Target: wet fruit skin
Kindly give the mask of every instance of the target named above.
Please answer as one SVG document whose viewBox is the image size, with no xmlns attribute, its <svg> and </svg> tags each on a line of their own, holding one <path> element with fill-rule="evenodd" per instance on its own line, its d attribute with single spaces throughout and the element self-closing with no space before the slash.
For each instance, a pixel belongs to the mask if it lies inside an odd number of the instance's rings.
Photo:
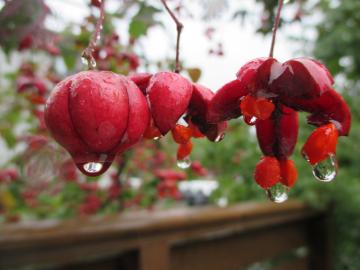
<svg viewBox="0 0 360 270">
<path fill-rule="evenodd" d="M 154 127 L 158 129 L 163 135 L 174 128 L 180 117 L 186 114 L 187 116 L 185 120 L 191 125 L 196 126 L 198 130 L 210 140 L 214 141 L 224 133 L 227 126 L 226 122 L 222 122 L 213 124 L 207 121 L 207 116 L 209 109 L 209 105 L 214 93 L 205 87 L 198 84 L 192 84 L 186 79 L 177 73 L 169 72 L 160 72 L 153 75 L 146 73 L 139 73 L 128 76 L 142 91 L 148 97 L 149 105 L 154 123 Z M 202 137 L 202 135 L 193 133 L 193 137 Z"/>
<path fill-rule="evenodd" d="M 334 124 L 330 122 L 330 124 L 325 125 L 318 128 L 310 135 L 302 149 L 302 154 L 309 160 L 310 164 L 315 165 L 315 164 L 328 158 L 332 154 L 334 155 L 336 152 L 336 148 L 338 137 L 338 132 Z"/>
<path fill-rule="evenodd" d="M 110 166 L 115 154 L 129 147 L 140 139 L 149 122 L 149 113 L 146 100 L 136 85 L 126 77 L 105 71 L 85 71 L 66 78 L 57 85 L 46 103 L 45 114 L 46 125 L 56 141 L 69 151 L 78 167 L 83 172 L 87 174 L 82 165 L 89 162 L 104 162 L 103 168 L 93 176 L 100 175 Z M 142 121 L 138 121 L 141 117 Z"/>
<path fill-rule="evenodd" d="M 152 76 L 149 82 L 146 92 L 147 93 L 152 116 L 157 127 L 163 135 L 164 135 L 173 128 L 178 120 L 184 113 L 187 109 L 192 93 L 192 86 L 190 82 L 177 73 L 171 72 L 159 72 Z"/>
<path fill-rule="evenodd" d="M 280 181 L 280 167 L 279 162 L 276 158 L 267 156 L 264 156 L 256 166 L 254 174 L 255 181 L 264 189 L 268 189 Z"/>
</svg>

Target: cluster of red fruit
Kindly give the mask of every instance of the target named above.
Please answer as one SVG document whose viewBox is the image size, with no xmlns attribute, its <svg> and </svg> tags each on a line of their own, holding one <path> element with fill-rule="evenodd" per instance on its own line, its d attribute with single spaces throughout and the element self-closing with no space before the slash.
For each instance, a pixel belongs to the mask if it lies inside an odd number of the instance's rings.
<svg viewBox="0 0 360 270">
<path fill-rule="evenodd" d="M 309 137 L 302 150 L 302 154 L 310 164 L 314 166 L 313 173 L 320 181 L 330 181 L 336 176 L 337 164 L 335 156 L 338 136 L 346 136 L 350 132 L 351 116 L 348 106 L 340 95 L 332 88 L 333 79 L 326 67 L 317 61 L 307 58 L 299 58 L 290 60 L 282 64 L 272 57 L 255 59 L 244 65 L 237 74 L 237 79 L 223 86 L 216 94 L 211 102 L 207 121 L 214 123 L 227 120 L 241 116 L 248 125 L 255 125 L 259 144 L 264 156 L 256 167 L 254 176 L 257 183 L 266 190 L 270 190 L 280 182 L 286 189 L 292 187 L 297 179 L 297 172 L 293 161 L 289 159 L 294 150 L 298 134 L 298 111 L 309 112 L 308 123 L 318 127 Z M 277 194 L 282 198 L 281 194 Z"/>
<path fill-rule="evenodd" d="M 205 87 L 192 83 L 177 73 L 169 72 L 161 72 L 154 74 L 135 74 L 127 77 L 104 71 L 84 71 L 69 77 L 58 84 L 46 104 L 45 117 L 46 123 L 54 138 L 69 151 L 78 167 L 84 173 L 91 176 L 100 175 L 108 169 L 116 155 L 123 153 L 143 137 L 156 139 L 171 131 L 174 140 L 179 146 L 177 156 L 184 168 L 189 166 L 186 161 L 191 152 L 192 146 L 191 139 L 205 136 L 212 141 L 218 141 L 222 139 L 227 125 L 226 121 L 243 115 L 244 121 L 250 125 L 255 125 L 260 146 L 264 156 L 256 167 L 254 176 L 257 183 L 263 188 L 268 191 L 279 183 L 288 188 L 292 187 L 297 177 L 296 167 L 290 157 L 297 141 L 298 131 L 298 111 L 309 112 L 308 123 L 319 126 L 310 136 L 302 150 L 303 155 L 314 167 L 314 175 L 322 181 L 331 181 L 336 175 L 336 162 L 335 155 L 338 136 L 347 135 L 350 128 L 351 117 L 349 109 L 342 97 L 332 88 L 333 80 L 327 69 L 317 61 L 306 58 L 293 59 L 282 64 L 273 57 L 256 59 L 244 65 L 237 74 L 237 79 L 225 85 L 215 94 Z"/>
<path fill-rule="evenodd" d="M 48 128 L 55 139 L 69 151 L 78 167 L 84 174 L 91 176 L 100 175 L 108 169 L 117 154 L 121 154 L 140 140 L 143 136 L 155 139 L 171 131 L 174 139 L 179 145 L 178 157 L 182 162 L 191 153 L 191 146 L 190 137 L 206 136 L 211 140 L 215 141 L 221 139 L 226 126 L 225 121 L 214 124 L 205 121 L 209 106 L 213 93 L 209 90 L 201 86 L 193 84 L 179 74 L 171 72 L 161 72 L 153 75 L 149 74 L 139 74 L 127 77 L 106 71 L 84 71 L 69 77 L 59 83 L 55 88 L 47 102 L 45 112 L 45 120 Z M 180 119 L 184 119 L 182 125 L 178 124 Z"/>
</svg>

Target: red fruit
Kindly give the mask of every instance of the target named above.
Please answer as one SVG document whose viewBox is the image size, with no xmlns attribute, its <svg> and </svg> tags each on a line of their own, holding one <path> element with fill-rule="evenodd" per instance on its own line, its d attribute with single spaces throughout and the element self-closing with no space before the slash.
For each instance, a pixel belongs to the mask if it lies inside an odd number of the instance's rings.
<svg viewBox="0 0 360 270">
<path fill-rule="evenodd" d="M 31 47 L 33 43 L 33 39 L 31 35 L 28 35 L 19 42 L 18 49 L 20 51 L 31 48 Z"/>
<path fill-rule="evenodd" d="M 192 137 L 197 138 L 203 138 L 205 135 L 202 133 L 201 132 L 198 127 L 191 122 L 189 124 L 189 128 L 191 129 L 192 133 Z"/>
<path fill-rule="evenodd" d="M 191 164 L 191 168 L 194 173 L 200 176 L 206 176 L 208 173 L 207 169 L 203 167 L 201 163 L 198 161 L 193 161 Z"/>
<path fill-rule="evenodd" d="M 330 124 L 325 125 L 318 128 L 310 135 L 302 149 L 302 154 L 309 160 L 310 164 L 314 165 L 319 162 L 328 158 L 332 154 L 336 154 L 336 149 L 338 137 L 338 132 L 334 124 L 330 123 Z"/>
<path fill-rule="evenodd" d="M 188 157 L 191 153 L 193 145 L 190 139 L 186 144 L 180 144 L 177 151 L 177 158 L 178 160 L 182 160 Z"/>
<path fill-rule="evenodd" d="M 0 172 L 0 183 L 9 183 L 16 180 L 18 178 L 18 174 L 16 170 L 16 169 L 11 168 L 9 169 L 1 169 Z"/>
<path fill-rule="evenodd" d="M 157 127 L 155 127 L 153 119 L 151 118 L 149 122 L 148 126 L 145 131 L 144 134 L 144 138 L 149 139 L 159 138 L 161 135 L 161 134 Z"/>
<path fill-rule="evenodd" d="M 259 186 L 260 185 L 263 189 L 268 189 L 270 188 L 277 183 L 278 183 L 281 177 L 280 166 L 279 162 L 275 157 L 265 156 L 259 162 L 256 166 L 254 176 L 255 180 Z"/>
<path fill-rule="evenodd" d="M 97 8 L 101 7 L 101 4 L 102 0 L 91 0 L 91 5 L 95 7 L 99 7 Z"/>
<path fill-rule="evenodd" d="M 78 167 L 82 172 L 90 176 L 100 175 L 108 169 L 116 153 L 140 139 L 148 124 L 149 114 L 146 106 L 146 102 L 139 89 L 127 78 L 110 72 L 102 71 L 84 71 L 69 77 L 59 83 L 55 88 L 47 102 L 45 110 L 45 118 L 46 124 L 52 135 L 59 143 L 69 151 Z M 98 166 L 90 172 L 85 170 L 84 165 L 88 163 L 98 163 L 103 164 L 101 168 Z"/>
<path fill-rule="evenodd" d="M 171 130 L 174 141 L 179 144 L 186 144 L 190 139 L 192 135 L 192 130 L 188 127 L 186 127 L 182 125 L 176 124 L 176 126 Z"/>
<path fill-rule="evenodd" d="M 265 120 L 260 120 L 256 121 L 256 131 L 259 144 L 261 151 L 267 156 L 274 156 L 281 160 L 288 157 L 292 154 L 295 147 L 297 141 L 298 131 L 298 113 L 291 109 L 284 106 L 281 106 L 279 110 L 270 118 Z"/>
<path fill-rule="evenodd" d="M 138 142 L 142 138 L 145 131 L 149 125 L 150 121 L 150 115 L 146 99 L 136 85 L 132 81 L 128 80 L 126 82 L 129 101 L 129 115 L 127 128 L 124 134 L 120 146 L 115 150 L 120 153 L 125 151 Z"/>
<path fill-rule="evenodd" d="M 292 187 L 295 183 L 298 177 L 298 175 L 296 167 L 293 161 L 288 159 L 284 160 L 279 160 L 280 164 L 281 178 L 280 180 L 283 185 L 290 187 Z"/>
<path fill-rule="evenodd" d="M 313 98 L 319 96 L 330 89 L 332 89 L 333 79 L 326 67 L 319 62 L 315 60 L 307 58 L 296 58 L 288 61 L 283 64 L 275 63 L 271 71 L 272 72 L 271 77 L 270 88 L 276 93 L 282 96 L 307 98 Z"/>
<path fill-rule="evenodd" d="M 198 127 L 199 131 L 206 136 L 209 140 L 214 141 L 219 141 L 219 138 L 224 138 L 224 133 L 227 127 L 227 122 L 221 122 L 214 124 L 209 122 L 207 118 L 211 101 L 214 95 L 214 93 L 210 90 L 205 87 L 198 84 L 193 84 L 193 91 L 192 96 L 190 102 L 188 113 L 189 117 L 194 125 Z"/>
<path fill-rule="evenodd" d="M 153 75 L 149 73 L 136 73 L 129 76 L 127 77 L 134 82 L 144 94 L 146 94 L 146 90 L 149 84 L 150 80 Z"/>
<path fill-rule="evenodd" d="M 268 119 L 271 115 L 275 108 L 275 105 L 270 101 L 266 99 L 262 98 L 256 98 L 250 95 L 247 95 L 241 100 L 240 107 L 244 117 L 254 117 L 257 119 L 264 120 Z"/>
<path fill-rule="evenodd" d="M 91 194 L 87 196 L 82 204 L 79 209 L 80 214 L 85 215 L 94 214 L 99 210 L 101 206 L 101 202 L 100 198 L 96 195 L 95 194 Z"/>
<path fill-rule="evenodd" d="M 217 123 L 221 121 L 229 120 L 241 116 L 240 103 L 241 98 L 247 95 L 248 91 L 245 84 L 239 80 L 233 80 L 225 85 L 216 92 L 211 101 L 209 105 L 209 109 L 207 114 L 207 118 L 208 122 L 213 123 Z"/>
<path fill-rule="evenodd" d="M 330 122 L 334 123 L 339 132 L 339 136 L 346 136 L 349 134 L 351 126 L 351 114 L 350 110 L 348 106 L 342 97 L 334 90 L 328 90 L 319 97 L 313 99 L 283 98 L 282 102 L 288 106 L 294 109 L 300 111 L 304 111 L 312 114 L 308 117 L 308 123 L 313 125 L 320 126 L 324 125 Z"/>
<path fill-rule="evenodd" d="M 47 88 L 44 82 L 41 80 L 32 76 L 25 76 L 21 75 L 23 76 L 19 76 L 16 81 L 17 87 L 17 91 L 18 93 L 22 93 L 28 91 L 35 90 L 36 92 L 33 91 L 34 94 L 38 94 L 36 95 L 42 96 L 47 92 Z"/>
<path fill-rule="evenodd" d="M 154 173 L 157 178 L 164 180 L 166 179 L 171 180 L 182 180 L 186 179 L 187 176 L 185 172 L 181 172 L 170 169 L 156 169 Z"/>
<path fill-rule="evenodd" d="M 146 91 L 148 95 L 152 116 L 155 122 L 155 124 L 163 135 L 173 128 L 178 120 L 186 111 L 188 107 L 192 92 L 192 86 L 190 82 L 179 74 L 171 72 L 159 72 L 150 79 L 149 85 Z"/>
</svg>

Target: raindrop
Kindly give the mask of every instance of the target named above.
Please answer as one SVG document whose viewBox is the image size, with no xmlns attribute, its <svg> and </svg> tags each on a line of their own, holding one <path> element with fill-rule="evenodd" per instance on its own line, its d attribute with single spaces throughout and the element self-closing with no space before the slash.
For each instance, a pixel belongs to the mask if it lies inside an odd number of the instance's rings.
<svg viewBox="0 0 360 270">
<path fill-rule="evenodd" d="M 92 57 L 90 60 L 90 61 L 89 65 L 90 63 L 89 67 L 92 69 L 95 69 L 97 65 L 95 58 Z"/>
<path fill-rule="evenodd" d="M 286 186 L 280 183 L 278 183 L 266 190 L 266 193 L 269 200 L 276 203 L 281 203 L 285 202 L 288 198 L 288 196 L 289 188 Z"/>
<path fill-rule="evenodd" d="M 156 141 L 160 139 L 160 136 L 157 136 L 152 139 Z"/>
<path fill-rule="evenodd" d="M 91 57 L 89 60 L 86 56 L 82 56 L 81 59 L 82 63 L 91 69 L 95 69 L 97 65 L 95 58 Z"/>
<path fill-rule="evenodd" d="M 186 169 L 190 167 L 191 165 L 191 161 L 189 157 L 185 157 L 187 158 L 177 160 L 177 166 L 182 169 Z"/>
<path fill-rule="evenodd" d="M 313 174 L 317 180 L 321 181 L 322 182 L 329 182 L 335 179 L 335 178 L 337 174 L 338 167 L 336 158 L 335 154 L 331 154 L 328 158 L 320 162 L 319 162 L 313 166 Z"/>
<path fill-rule="evenodd" d="M 89 63 L 88 59 L 84 56 L 82 56 L 81 59 L 82 63 L 87 66 L 89 65 Z"/>
<path fill-rule="evenodd" d="M 219 142 L 223 140 L 225 136 L 225 133 L 221 133 L 223 134 L 220 134 L 215 138 L 214 142 Z"/>
<path fill-rule="evenodd" d="M 102 163 L 94 162 L 90 162 L 88 163 L 87 163 L 83 165 L 83 169 L 87 172 L 91 174 L 92 173 L 96 173 L 100 172 L 103 167 L 103 164 Z"/>
<path fill-rule="evenodd" d="M 243 118 L 246 124 L 251 126 L 255 125 L 255 124 L 257 120 L 258 119 L 254 116 L 245 116 L 244 114 L 244 118 Z"/>
</svg>

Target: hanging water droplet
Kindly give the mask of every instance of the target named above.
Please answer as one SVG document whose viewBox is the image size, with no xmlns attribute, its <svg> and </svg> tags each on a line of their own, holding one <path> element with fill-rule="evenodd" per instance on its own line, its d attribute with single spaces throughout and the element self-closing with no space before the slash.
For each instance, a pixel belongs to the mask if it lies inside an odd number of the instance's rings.
<svg viewBox="0 0 360 270">
<path fill-rule="evenodd" d="M 91 69 L 95 69 L 97 65 L 96 61 L 94 57 L 90 57 L 82 56 L 81 59 L 82 63 L 87 66 L 87 67 Z"/>
<path fill-rule="evenodd" d="M 243 118 L 245 122 L 245 123 L 251 126 L 255 125 L 257 120 L 258 119 L 254 116 L 245 116 L 245 114 Z"/>
<path fill-rule="evenodd" d="M 100 172 L 103 167 L 103 164 L 102 163 L 94 162 L 90 162 L 85 164 L 84 163 L 83 168 L 84 170 L 89 173 L 96 173 Z"/>
<path fill-rule="evenodd" d="M 95 69 L 97 65 L 95 58 L 91 57 L 89 64 L 89 66 L 91 69 Z"/>
<path fill-rule="evenodd" d="M 320 162 L 319 162 L 313 166 L 313 174 L 317 180 L 324 182 L 329 182 L 335 179 L 335 178 L 337 174 L 338 167 L 336 158 L 335 154 L 331 154 L 328 158 Z"/>
<path fill-rule="evenodd" d="M 89 65 L 89 63 L 88 59 L 84 56 L 82 56 L 81 59 L 82 63 L 87 66 Z"/>
<path fill-rule="evenodd" d="M 266 193 L 269 200 L 276 203 L 281 203 L 285 202 L 288 198 L 288 196 L 289 188 L 286 186 L 280 183 L 278 183 L 266 190 Z"/>
<path fill-rule="evenodd" d="M 220 134 L 215 138 L 214 142 L 219 142 L 223 140 L 225 136 L 225 133 L 221 133 L 223 134 Z"/>
<path fill-rule="evenodd" d="M 156 141 L 160 139 L 160 136 L 157 136 L 152 139 Z"/>
<path fill-rule="evenodd" d="M 186 157 L 186 158 L 178 160 L 177 161 L 177 166 L 182 169 L 186 169 L 190 167 L 191 165 L 191 161 L 189 157 Z"/>
</svg>

